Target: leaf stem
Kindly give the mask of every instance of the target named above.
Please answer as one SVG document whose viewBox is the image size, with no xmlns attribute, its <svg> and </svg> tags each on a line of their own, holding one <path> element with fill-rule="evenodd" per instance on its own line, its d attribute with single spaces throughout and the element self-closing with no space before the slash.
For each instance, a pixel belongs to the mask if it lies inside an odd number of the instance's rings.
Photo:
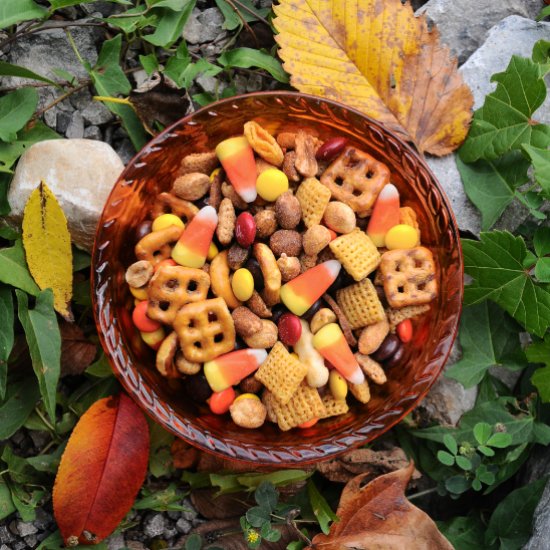
<svg viewBox="0 0 550 550">
<path fill-rule="evenodd" d="M 35 409 L 36 413 L 48 429 L 55 434 L 55 428 L 50 422 L 43 414 L 37 406 Z"/>
<path fill-rule="evenodd" d="M 413 500 L 433 493 L 437 491 L 437 487 L 435 487 L 407 496 L 408 500 Z"/>
<path fill-rule="evenodd" d="M 271 28 L 271 26 L 269 22 L 264 18 L 256 13 L 238 0 L 233 0 L 233 2 L 243 9 L 245 11 L 246 11 L 260 21 L 267 25 L 267 26 Z"/>
<path fill-rule="evenodd" d="M 93 99 L 97 101 L 108 102 L 122 104 L 127 105 L 133 108 L 133 106 L 131 102 L 130 102 L 128 98 L 119 98 L 107 96 L 93 96 Z"/>
</svg>

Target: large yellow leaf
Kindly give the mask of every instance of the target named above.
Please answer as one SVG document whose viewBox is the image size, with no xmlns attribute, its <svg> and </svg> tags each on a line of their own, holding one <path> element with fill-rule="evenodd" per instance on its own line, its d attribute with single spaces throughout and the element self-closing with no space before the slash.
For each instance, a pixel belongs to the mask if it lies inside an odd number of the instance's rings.
<svg viewBox="0 0 550 550">
<path fill-rule="evenodd" d="M 281 0 L 274 8 L 277 17 L 272 22 L 279 33 L 276 37 L 285 69 L 291 76 L 291 84 L 300 91 L 336 100 L 355 108 L 379 121 L 405 139 L 413 142 L 420 151 L 440 155 L 447 154 L 457 148 L 466 137 L 471 118 L 472 94 L 457 71 L 457 65 L 447 47 L 440 46 L 438 30 L 429 30 L 424 16 L 416 18 L 409 3 L 402 5 L 400 0 Z"/>
<path fill-rule="evenodd" d="M 70 308 L 70 302 L 72 295 L 72 281 L 73 277 L 71 241 L 65 216 L 54 195 L 43 181 L 31 194 L 26 204 L 22 223 L 23 233 L 23 243 L 30 272 L 40 289 L 52 288 L 54 296 L 54 307 L 66 320 L 72 320 L 72 314 Z"/>
</svg>

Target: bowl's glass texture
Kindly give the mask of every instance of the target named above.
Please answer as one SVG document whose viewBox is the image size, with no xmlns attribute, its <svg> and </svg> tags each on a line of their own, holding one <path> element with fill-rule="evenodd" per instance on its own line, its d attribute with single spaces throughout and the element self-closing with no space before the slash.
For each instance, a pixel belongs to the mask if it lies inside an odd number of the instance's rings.
<svg viewBox="0 0 550 550">
<path fill-rule="evenodd" d="M 259 464 L 293 465 L 326 459 L 379 436 L 406 415 L 421 399 L 440 374 L 455 338 L 461 308 L 463 285 L 462 260 L 457 226 L 447 200 L 424 161 L 409 147 L 377 123 L 358 112 L 333 102 L 297 93 L 266 92 L 232 98 L 209 106 L 180 121 L 152 140 L 130 163 L 116 184 L 105 206 L 97 231 L 93 256 L 93 288 L 94 310 L 100 339 L 114 371 L 128 392 L 151 417 L 181 438 L 200 448 L 232 459 L 250 461 Z M 392 181 L 400 188 L 402 206 L 411 205 L 415 209 L 422 232 L 422 243 L 431 249 L 436 260 L 439 294 L 429 313 L 416 323 L 413 341 L 407 345 L 407 355 L 404 363 L 388 372 L 388 382 L 382 386 L 371 385 L 373 399 L 366 405 L 353 405 L 348 414 L 323 421 L 308 429 L 281 432 L 275 425 L 267 423 L 259 430 L 240 429 L 226 416 L 215 416 L 205 407 L 199 407 L 185 395 L 182 382 L 164 379 L 154 368 L 154 354 L 141 340 L 131 321 L 132 297 L 124 280 L 125 268 L 134 261 L 135 229 L 140 222 L 148 218 L 155 195 L 170 188 L 181 158 L 190 153 L 211 149 L 223 139 L 242 132 L 243 124 L 252 118 L 273 133 L 303 125 L 315 130 L 321 138 L 344 135 L 353 144 L 389 166 Z"/>
</svg>

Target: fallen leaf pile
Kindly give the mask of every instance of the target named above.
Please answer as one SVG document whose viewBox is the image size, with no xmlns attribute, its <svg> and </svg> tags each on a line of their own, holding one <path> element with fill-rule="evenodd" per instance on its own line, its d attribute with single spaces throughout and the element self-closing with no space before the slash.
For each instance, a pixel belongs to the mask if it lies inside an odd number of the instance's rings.
<svg viewBox="0 0 550 550">
<path fill-rule="evenodd" d="M 379 477 L 362 487 L 362 483 L 369 474 L 362 474 L 352 479 L 343 490 L 337 512 L 340 519 L 332 524 L 328 535 L 319 534 L 314 537 L 308 550 L 372 550 L 376 549 L 393 550 L 453 550 L 452 546 L 438 530 L 435 524 L 428 515 L 410 503 L 404 493 L 408 483 L 414 471 L 414 465 L 412 461 L 408 467 Z"/>
<path fill-rule="evenodd" d="M 424 16 L 416 17 L 409 3 L 402 5 L 401 0 L 283 0 L 273 7 L 276 17 L 272 22 L 279 33 L 276 37 L 285 69 L 291 76 L 291 84 L 300 91 L 339 101 L 357 109 L 379 121 L 402 138 L 413 142 L 420 151 L 440 156 L 450 153 L 464 141 L 471 120 L 472 94 L 457 71 L 457 62 L 451 56 L 448 48 L 440 45 L 438 31 L 434 28 L 430 30 Z"/>
<path fill-rule="evenodd" d="M 61 376 L 82 374 L 85 370 L 92 362 L 96 354 L 96 346 L 86 338 L 81 328 L 75 324 L 61 321 L 60 325 L 61 341 Z"/>
</svg>

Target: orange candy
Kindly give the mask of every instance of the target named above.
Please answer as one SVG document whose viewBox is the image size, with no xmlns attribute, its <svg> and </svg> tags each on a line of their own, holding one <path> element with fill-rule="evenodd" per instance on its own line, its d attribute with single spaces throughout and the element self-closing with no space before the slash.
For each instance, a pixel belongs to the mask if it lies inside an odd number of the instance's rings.
<svg viewBox="0 0 550 550">
<path fill-rule="evenodd" d="M 224 414 L 229 411 L 230 406 L 234 401 L 236 397 L 235 391 L 233 387 L 229 387 L 221 392 L 214 392 L 209 399 L 209 406 L 212 412 L 219 415 Z"/>
<path fill-rule="evenodd" d="M 141 332 L 148 333 L 153 332 L 161 328 L 161 323 L 157 321 L 150 319 L 147 315 L 148 300 L 145 300 L 138 303 L 134 310 L 132 314 L 132 318 L 133 322 L 137 329 Z"/>
<path fill-rule="evenodd" d="M 396 331 L 399 338 L 403 343 L 407 343 L 411 341 L 413 336 L 413 328 L 411 319 L 406 319 L 397 324 Z"/>
</svg>

